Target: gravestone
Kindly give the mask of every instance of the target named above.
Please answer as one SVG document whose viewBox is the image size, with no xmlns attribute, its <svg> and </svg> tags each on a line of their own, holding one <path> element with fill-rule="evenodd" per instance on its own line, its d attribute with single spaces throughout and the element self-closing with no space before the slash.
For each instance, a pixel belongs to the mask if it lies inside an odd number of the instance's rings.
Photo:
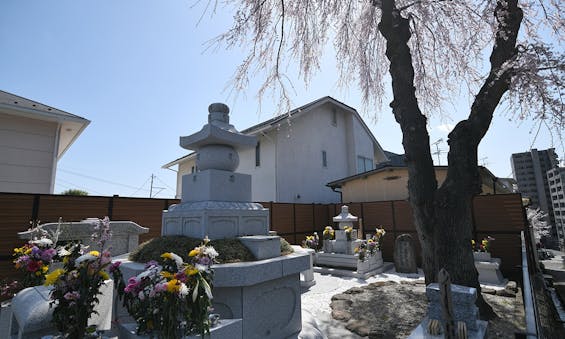
<svg viewBox="0 0 565 339">
<path fill-rule="evenodd" d="M 402 234 L 397 237 L 395 241 L 394 254 L 394 263 L 396 272 L 401 273 L 417 273 L 418 271 L 416 261 L 415 248 L 412 236 L 408 234 Z"/>
</svg>

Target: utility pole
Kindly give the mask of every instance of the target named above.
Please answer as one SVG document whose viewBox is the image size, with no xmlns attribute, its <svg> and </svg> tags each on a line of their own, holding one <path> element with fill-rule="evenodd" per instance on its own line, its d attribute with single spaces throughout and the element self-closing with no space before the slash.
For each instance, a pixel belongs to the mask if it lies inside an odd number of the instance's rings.
<svg viewBox="0 0 565 339">
<path fill-rule="evenodd" d="M 166 189 L 163 187 L 159 187 L 153 186 L 154 178 L 156 178 L 157 177 L 153 174 L 151 174 L 151 178 L 150 191 L 149 198 L 153 198 L 153 188 L 158 189 L 159 189 L 159 191 L 155 193 L 155 196 L 160 193 L 163 189 Z"/>
<path fill-rule="evenodd" d="M 431 154 L 437 155 L 438 161 L 438 166 L 441 166 L 441 163 L 440 154 L 443 153 L 443 150 L 440 150 L 439 147 L 439 143 L 443 142 L 444 141 L 442 137 L 430 145 L 435 145 L 436 147 L 436 151 Z"/>
</svg>

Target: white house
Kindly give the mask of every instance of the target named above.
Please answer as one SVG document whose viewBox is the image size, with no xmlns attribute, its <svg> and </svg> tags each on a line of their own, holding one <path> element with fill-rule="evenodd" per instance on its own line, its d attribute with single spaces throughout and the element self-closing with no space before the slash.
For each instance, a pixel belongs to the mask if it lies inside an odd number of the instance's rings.
<svg viewBox="0 0 565 339">
<path fill-rule="evenodd" d="M 0 91 L 0 192 L 35 193 L 53 193 L 57 162 L 90 122 L 86 119 L 4 91 Z"/>
<path fill-rule="evenodd" d="M 340 202 L 340 194 L 327 187 L 326 183 L 375 168 L 375 164 L 388 160 L 383 150 L 363 120 L 355 109 L 330 97 L 324 97 L 296 109 L 287 114 L 281 115 L 241 131 L 244 134 L 257 136 L 258 142 L 256 149 L 238 150 L 240 160 L 237 172 L 252 175 L 252 199 L 259 202 L 264 201 L 306 203 L 325 203 Z M 182 183 L 182 176 L 198 170 L 195 164 L 195 152 L 163 165 L 163 169 L 178 165 L 177 178 L 177 197 L 181 197 Z"/>
</svg>

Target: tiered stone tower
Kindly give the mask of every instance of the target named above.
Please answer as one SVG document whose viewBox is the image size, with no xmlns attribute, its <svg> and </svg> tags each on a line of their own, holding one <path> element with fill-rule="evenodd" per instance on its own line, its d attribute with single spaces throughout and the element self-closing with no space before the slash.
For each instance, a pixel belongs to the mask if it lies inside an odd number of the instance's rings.
<svg viewBox="0 0 565 339">
<path fill-rule="evenodd" d="M 180 147 L 197 151 L 196 165 L 199 171 L 182 177 L 182 198 L 180 204 L 171 206 L 168 211 L 164 211 L 163 220 L 162 235 L 183 235 L 195 238 L 203 238 L 207 236 L 211 239 L 230 238 L 251 235 L 259 236 L 268 234 L 269 211 L 259 204 L 251 202 L 251 176 L 234 172 L 239 163 L 239 157 L 235 148 L 245 148 L 254 147 L 257 142 L 256 137 L 241 134 L 229 122 L 229 109 L 227 105 L 220 103 L 214 103 L 209 106 L 208 123 L 197 133 L 180 138 Z"/>
</svg>

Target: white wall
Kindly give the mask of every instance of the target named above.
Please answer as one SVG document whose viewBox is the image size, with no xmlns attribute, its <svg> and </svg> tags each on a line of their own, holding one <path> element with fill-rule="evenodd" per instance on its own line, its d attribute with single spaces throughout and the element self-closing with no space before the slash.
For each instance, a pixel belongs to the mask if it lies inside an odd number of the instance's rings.
<svg viewBox="0 0 565 339">
<path fill-rule="evenodd" d="M 240 160 L 239 165 L 236 171 L 240 173 L 249 174 L 252 176 L 252 201 L 261 202 L 276 201 L 276 197 L 277 183 L 275 179 L 277 174 L 276 169 L 276 163 L 277 145 L 275 144 L 276 136 L 276 131 L 272 131 L 264 134 L 256 135 L 260 144 L 260 166 L 256 166 L 255 155 L 255 148 L 253 147 L 242 150 L 238 149 Z"/>
<path fill-rule="evenodd" d="M 53 193 L 54 181 L 54 173 L 56 166 L 56 157 L 55 153 L 58 131 L 58 123 L 48 122 L 11 115 L 0 112 L 0 192 L 41 193 Z"/>
<path fill-rule="evenodd" d="M 342 178 L 348 175 L 349 168 L 348 161 L 348 146 L 346 121 L 350 113 L 345 114 L 338 109 L 336 127 L 332 123 L 332 105 L 324 105 L 306 113 L 292 120 L 290 124 L 282 123 L 278 131 L 277 183 L 278 193 L 277 202 L 309 203 L 314 202 L 324 203 L 340 201 L 340 195 L 324 185 L 328 182 Z M 322 167 L 322 153 L 325 149 L 327 156 L 327 167 Z"/>
</svg>

